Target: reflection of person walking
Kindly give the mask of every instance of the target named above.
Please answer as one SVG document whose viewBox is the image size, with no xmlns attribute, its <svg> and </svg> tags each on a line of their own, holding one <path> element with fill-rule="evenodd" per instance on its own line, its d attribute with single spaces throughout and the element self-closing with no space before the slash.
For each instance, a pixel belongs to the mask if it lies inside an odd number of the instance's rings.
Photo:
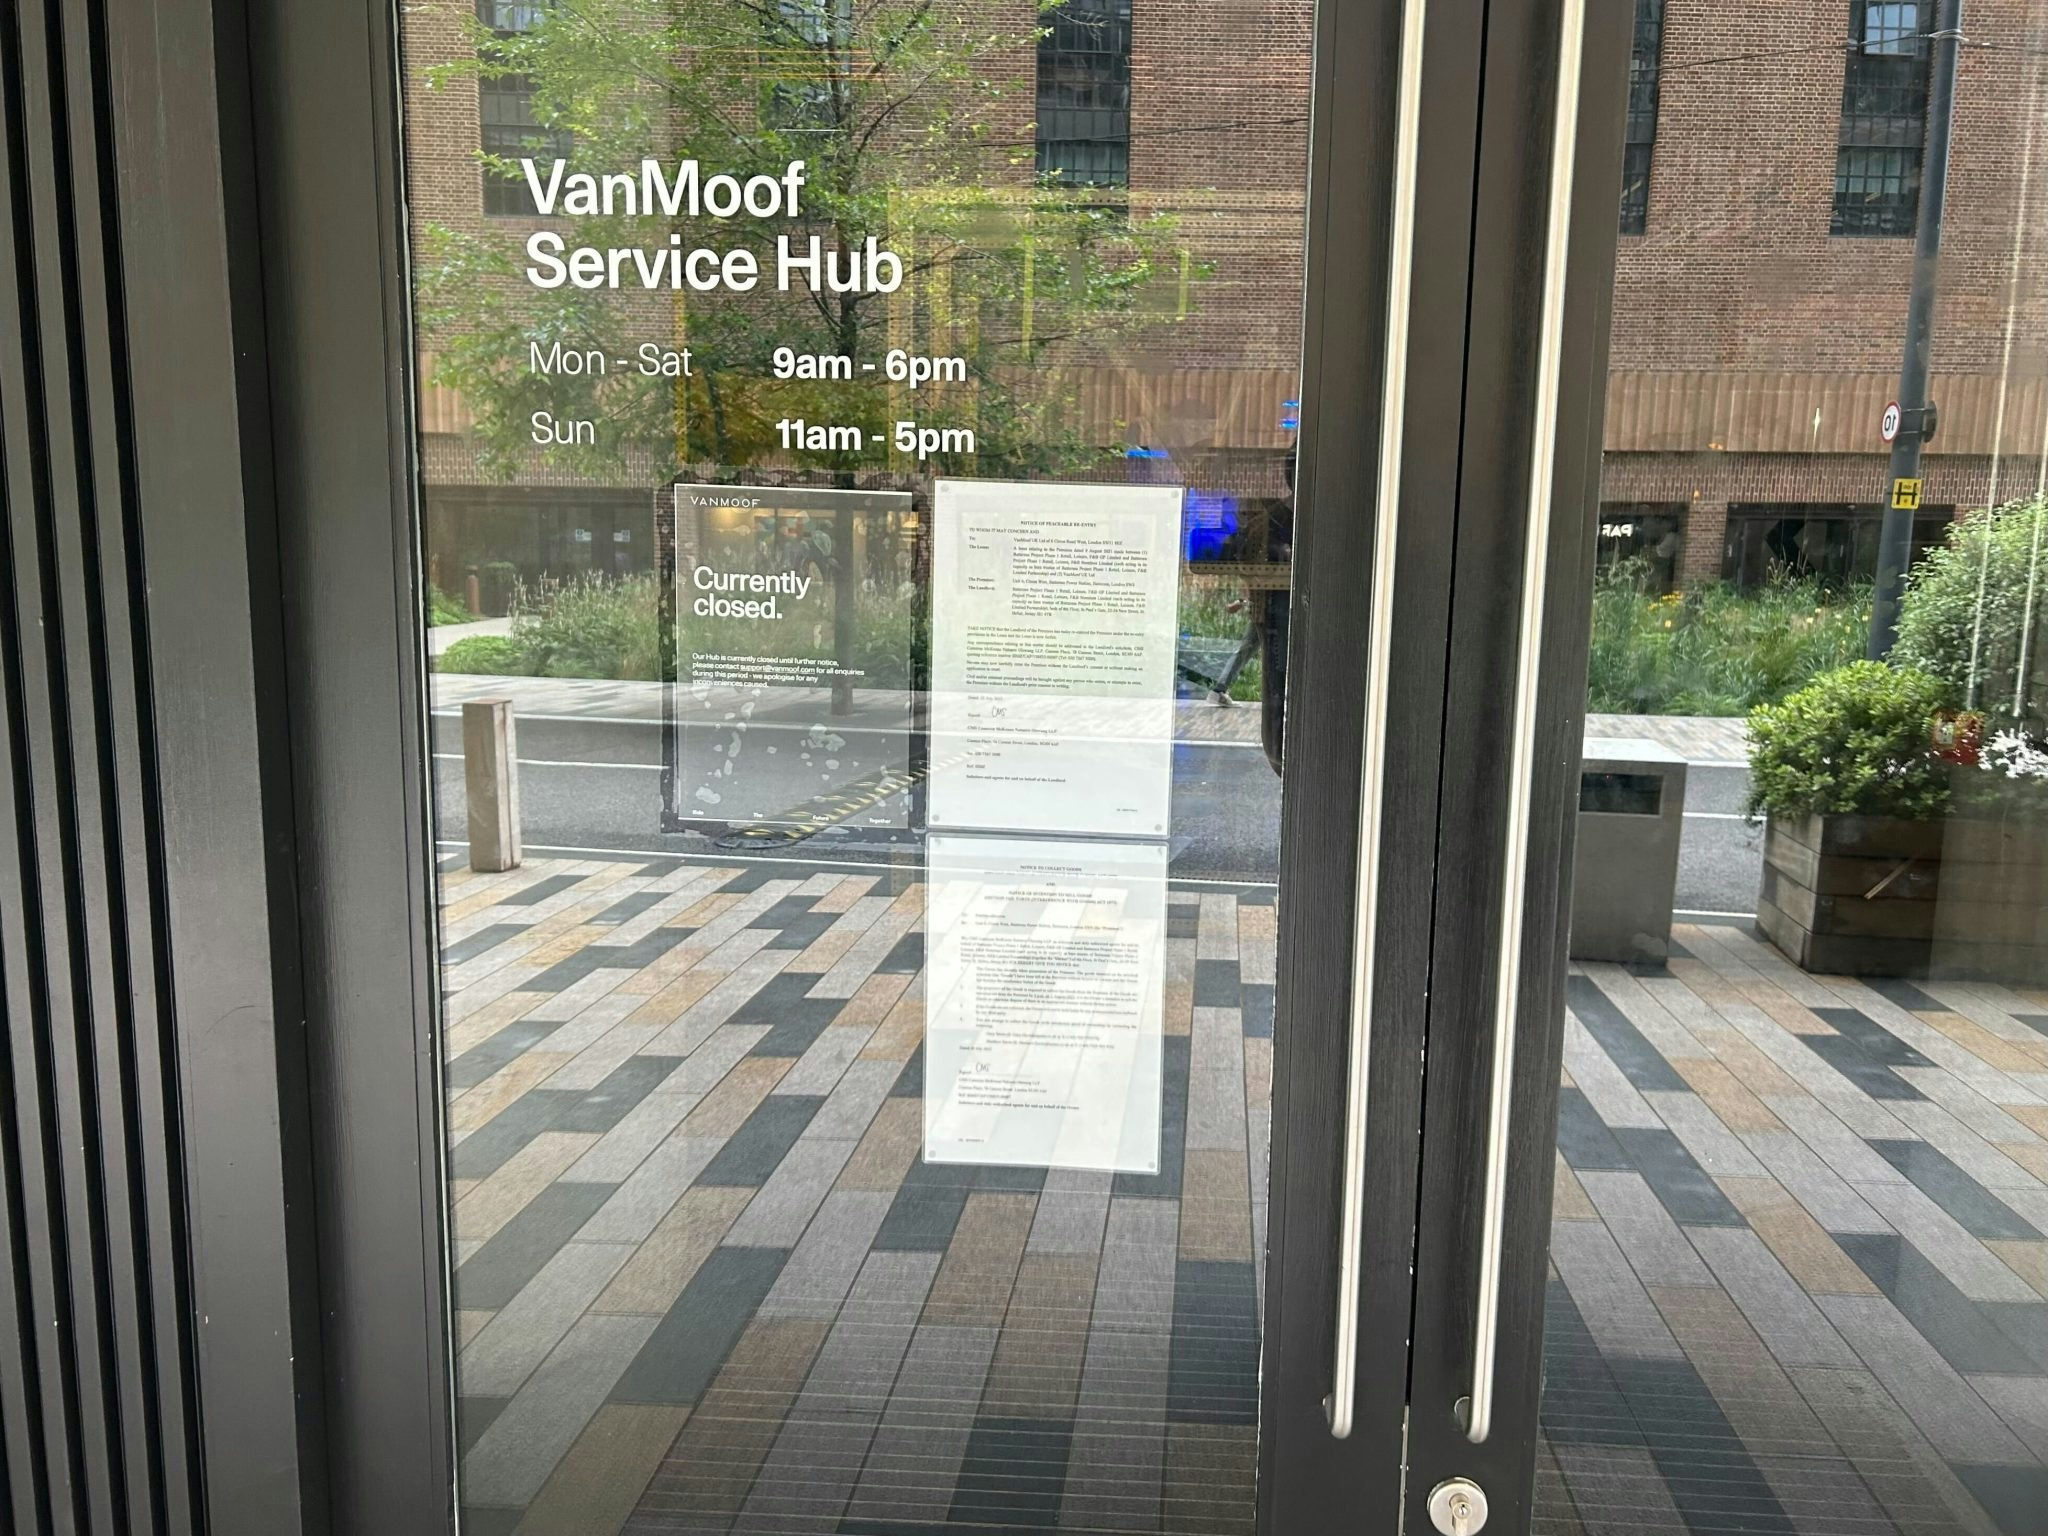
<svg viewBox="0 0 2048 1536">
<path fill-rule="evenodd" d="M 1219 707 L 1231 707 L 1235 703 L 1230 696 L 1230 690 L 1239 674 L 1251 658 L 1259 652 L 1263 638 L 1263 628 L 1255 617 L 1248 624 L 1244 635 L 1237 649 L 1217 680 L 1217 687 L 1211 692 L 1211 701 Z M 1246 606 L 1245 599 L 1228 604 L 1226 611 L 1233 613 L 1242 612 Z"/>
</svg>

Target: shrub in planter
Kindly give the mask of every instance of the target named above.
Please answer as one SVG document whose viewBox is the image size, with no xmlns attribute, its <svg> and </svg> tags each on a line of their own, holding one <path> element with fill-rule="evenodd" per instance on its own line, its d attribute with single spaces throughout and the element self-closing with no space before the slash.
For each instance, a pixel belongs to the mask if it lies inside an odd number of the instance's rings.
<svg viewBox="0 0 2048 1536">
<path fill-rule="evenodd" d="M 1750 715 L 1750 812 L 1768 817 L 1758 922 L 1770 940 L 1806 969 L 1862 974 L 1898 974 L 1923 971 L 1929 958 L 1942 842 L 1941 819 L 1950 801 L 1948 767 L 1933 751 L 1929 724 L 1948 699 L 1944 682 L 1919 670 L 1866 661 L 1831 670 L 1777 704 L 1760 707 Z"/>
<path fill-rule="evenodd" d="M 515 640 L 507 636 L 479 635 L 459 639 L 437 658 L 436 670 L 445 673 L 481 674 L 503 676 L 529 675 L 533 669 L 523 647 Z"/>
<path fill-rule="evenodd" d="M 1925 555 L 1910 571 L 1892 661 L 1932 674 L 1946 684 L 1952 703 L 1985 712 L 1995 730 L 2017 729 L 2036 740 L 2048 734 L 2048 688 L 2042 687 L 2045 658 L 2040 640 L 2037 590 L 2043 550 L 2048 550 L 2048 501 L 2026 500 L 1972 513 L 1952 525 L 1945 543 Z M 2030 621 L 2036 627 L 2032 645 L 2025 638 Z"/>
</svg>

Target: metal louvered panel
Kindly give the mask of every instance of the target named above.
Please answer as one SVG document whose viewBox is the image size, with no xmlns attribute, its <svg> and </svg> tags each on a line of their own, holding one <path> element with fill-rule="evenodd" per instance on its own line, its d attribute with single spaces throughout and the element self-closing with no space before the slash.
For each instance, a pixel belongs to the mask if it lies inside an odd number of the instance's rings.
<svg viewBox="0 0 2048 1536">
<path fill-rule="evenodd" d="M 188 1250 L 170 1011 L 168 933 L 135 474 L 103 16 L 84 0 L 24 0 L 0 9 L 0 190 L 10 229 L 0 294 L 0 741 L 0 978 L 8 1046 L 0 1075 L 0 1329 L 0 1469 L 7 1520 L 20 1532 L 171 1533 L 196 1529 L 197 1451 Z"/>
</svg>

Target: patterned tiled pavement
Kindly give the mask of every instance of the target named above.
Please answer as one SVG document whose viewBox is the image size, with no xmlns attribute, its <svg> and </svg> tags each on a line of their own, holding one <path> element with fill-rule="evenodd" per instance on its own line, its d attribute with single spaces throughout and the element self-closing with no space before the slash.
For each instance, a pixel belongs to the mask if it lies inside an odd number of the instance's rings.
<svg viewBox="0 0 2048 1536">
<path fill-rule="evenodd" d="M 482 1533 L 1015 1531 L 1251 1531 L 1272 1023 L 1274 916 L 1271 888 L 1206 888 L 1169 895 L 1162 1171 L 1143 1176 L 925 1164 L 921 1159 L 922 887 L 916 868 L 862 872 L 765 863 L 699 866 L 664 860 L 534 862 L 507 876 L 444 873 L 444 948 L 463 1489 L 469 1530 Z"/>
<path fill-rule="evenodd" d="M 1252 1517 L 1275 917 L 1270 887 L 1174 889 L 1168 942 L 1166 1159 L 1157 1177 L 941 1167 L 920 1161 L 922 889 L 915 866 L 885 870 L 625 858 L 535 861 L 506 876 L 444 871 L 444 956 L 465 1527 L 484 1536 L 682 1532 L 1249 1532 Z M 2009 1536 L 2048 1528 L 2048 998 L 1989 987 L 1808 977 L 1737 926 L 1684 926 L 1667 974 L 1586 965 L 1570 981 L 1537 1528 L 1549 1536 L 1670 1531 Z"/>
</svg>

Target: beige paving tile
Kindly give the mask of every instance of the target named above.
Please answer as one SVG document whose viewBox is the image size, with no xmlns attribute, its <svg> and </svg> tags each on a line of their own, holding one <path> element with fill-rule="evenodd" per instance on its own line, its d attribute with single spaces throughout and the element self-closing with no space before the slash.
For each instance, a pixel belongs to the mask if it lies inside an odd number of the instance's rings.
<svg viewBox="0 0 2048 1536">
<path fill-rule="evenodd" d="M 528 1051 L 514 1058 L 498 1071 L 454 1100 L 449 1109 L 448 1121 L 451 1131 L 459 1133 L 475 1129 L 493 1118 L 508 1105 L 541 1083 L 572 1058 L 572 1053 L 537 1049 Z"/>
<path fill-rule="evenodd" d="M 792 959 L 786 969 L 794 973 L 822 975 L 831 970 L 890 909 L 892 902 L 886 897 L 868 897 L 857 903 Z"/>
<path fill-rule="evenodd" d="M 1238 953 L 1241 980 L 1253 984 L 1272 984 L 1276 981 L 1277 906 L 1273 904 L 1240 904 L 1237 911 Z"/>
<path fill-rule="evenodd" d="M 1072 1416 L 1085 1358 L 1098 1265 L 1095 1256 L 1028 1253 L 1020 1265 L 1009 1309 L 985 1386 L 981 1412 L 985 1415 L 1064 1419 Z"/>
<path fill-rule="evenodd" d="M 2044 1136 L 2048 1136 L 2048 1105 L 2008 1104 L 2001 1106 L 2006 1113 L 2019 1120 L 2030 1129 Z"/>
<path fill-rule="evenodd" d="M 1195 1148 L 1184 1152 L 1183 1195 L 1179 1228 L 1179 1254 L 1183 1259 L 1207 1261 L 1249 1261 L 1251 1257 L 1251 1209 L 1248 1166 L 1242 1148 Z"/>
<path fill-rule="evenodd" d="M 599 1139 L 594 1133 L 543 1132 L 514 1154 L 454 1207 L 454 1228 L 458 1238 L 483 1242 L 495 1234 Z"/>
<path fill-rule="evenodd" d="M 496 1314 L 493 1309 L 457 1309 L 454 1314 L 455 1349 L 459 1354 Z"/>
<path fill-rule="evenodd" d="M 907 1062 L 915 1053 L 925 1034 L 925 1005 L 921 987 L 910 987 L 901 993 L 861 1052 L 862 1059 Z"/>
<path fill-rule="evenodd" d="M 1986 1246 L 2043 1297 L 2048 1297 L 2048 1241 L 1986 1239 Z"/>
<path fill-rule="evenodd" d="M 580 924 L 570 928 L 527 953 L 523 958 L 529 964 L 550 966 L 570 958 L 593 940 L 609 933 L 610 928 Z"/>
<path fill-rule="evenodd" d="M 1805 1090 L 1744 1034 L 1732 1027 L 1696 1030 L 1697 1036 L 1747 1091 L 1756 1096 L 1805 1095 Z"/>
<path fill-rule="evenodd" d="M 443 1060 L 452 1060 L 495 1035 L 506 1026 L 522 1018 L 550 994 L 536 991 L 512 991 L 504 994 L 448 1028 L 444 1037 Z"/>
<path fill-rule="evenodd" d="M 1168 980 L 1164 987 L 1164 1034 L 1168 1036 L 1186 1036 L 1191 1034 L 1192 1026 L 1194 989 L 1192 981 Z"/>
<path fill-rule="evenodd" d="M 835 1182 L 834 1189 L 894 1193 L 922 1147 L 923 1117 L 921 1100 L 899 1096 L 886 1100 Z"/>
<path fill-rule="evenodd" d="M 1599 1220 L 1599 1214 L 1581 1183 L 1561 1154 L 1556 1158 L 1554 1168 L 1553 1220 Z"/>
<path fill-rule="evenodd" d="M 811 911 L 823 913 L 843 913 L 868 894 L 877 883 L 877 877 L 869 876 L 845 875 L 833 887 L 814 902 Z"/>
<path fill-rule="evenodd" d="M 794 1058 L 749 1056 L 742 1057 L 709 1093 L 692 1110 L 674 1134 L 681 1137 L 723 1138 L 735 1134 L 792 1065 Z"/>
<path fill-rule="evenodd" d="M 1716 1182 L 1787 1271 L 1810 1293 L 1876 1295 L 1879 1289 L 1792 1194 L 1773 1178 L 1723 1177 Z"/>
<path fill-rule="evenodd" d="M 1782 1122 L 1720 1061 L 1697 1058 L 1670 1058 L 1673 1067 L 1726 1126 L 1738 1132 L 1755 1131 L 1766 1132 L 1784 1130 Z"/>
<path fill-rule="evenodd" d="M 925 1325 L 1001 1326 L 1039 1200 L 1035 1194 L 1012 1192 L 977 1191 L 969 1195 L 930 1290 L 920 1321 Z"/>
<path fill-rule="evenodd" d="M 708 1186 L 687 1189 L 592 1305 L 595 1312 L 665 1314 L 756 1192 L 752 1189 Z"/>
<path fill-rule="evenodd" d="M 1738 1003 L 1746 1000 L 1740 992 L 1715 970 L 1696 958 L 1674 957 L 1667 962 L 1670 973 L 1681 980 L 1700 998 L 1710 1003 L 1732 1002 Z"/>
<path fill-rule="evenodd" d="M 689 1418 L 687 1407 L 608 1403 L 601 1407 L 549 1477 L 517 1526 L 515 1536 L 618 1536 L 657 1469 Z"/>
<path fill-rule="evenodd" d="M 2030 1049 L 2026 1043 L 2003 1039 L 1978 1023 L 1958 1013 L 1943 1011 L 1921 1011 L 1915 1015 L 1965 1048 L 1987 1065 L 2001 1071 L 2016 1072 L 2038 1071 L 2048 1064 L 2048 1039 L 2040 1042 L 2041 1049 Z"/>
<path fill-rule="evenodd" d="M 627 1017 L 631 1023 L 667 1025 L 674 1022 L 723 978 L 714 972 L 684 969 L 671 980 L 666 981 Z M 620 985 L 622 991 L 632 987 L 638 976 Z"/>
<path fill-rule="evenodd" d="M 906 974 L 877 974 L 869 977 L 833 1018 L 833 1027 L 844 1027 L 864 1025 L 878 1027 L 886 1021 L 904 995 L 913 978 Z"/>
</svg>

